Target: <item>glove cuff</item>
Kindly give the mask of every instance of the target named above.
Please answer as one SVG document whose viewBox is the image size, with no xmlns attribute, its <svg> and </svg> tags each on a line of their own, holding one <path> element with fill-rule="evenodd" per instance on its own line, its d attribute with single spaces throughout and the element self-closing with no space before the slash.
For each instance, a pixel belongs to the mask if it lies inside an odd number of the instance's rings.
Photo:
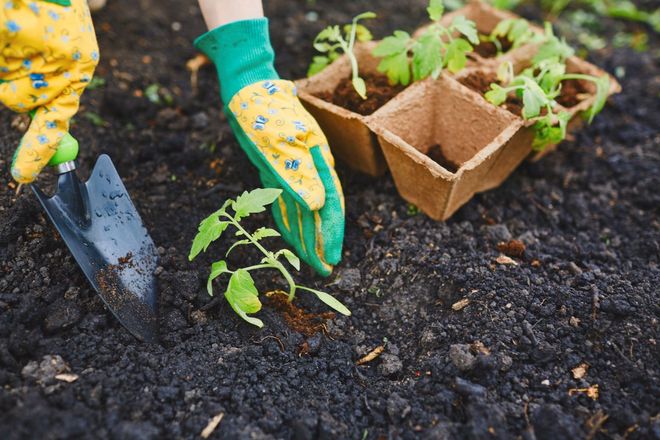
<svg viewBox="0 0 660 440">
<path fill-rule="evenodd" d="M 221 97 L 224 104 L 228 104 L 237 92 L 247 86 L 259 81 L 280 79 L 274 68 L 274 52 L 270 42 L 267 17 L 233 22 L 214 29 L 197 38 L 194 43 L 195 47 L 209 57 L 216 67 L 220 83 Z"/>
</svg>

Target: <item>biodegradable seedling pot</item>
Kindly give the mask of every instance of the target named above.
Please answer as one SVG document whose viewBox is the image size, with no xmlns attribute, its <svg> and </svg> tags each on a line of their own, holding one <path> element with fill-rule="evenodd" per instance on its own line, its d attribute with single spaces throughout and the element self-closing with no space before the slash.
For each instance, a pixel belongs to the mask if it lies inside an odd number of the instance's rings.
<svg viewBox="0 0 660 440">
<path fill-rule="evenodd" d="M 444 73 L 438 80 L 427 79 L 411 86 L 370 119 L 370 126 L 377 134 L 398 191 L 405 200 L 416 205 L 434 220 L 445 220 L 478 192 L 490 189 L 502 183 L 526 156 L 515 151 L 515 147 L 525 142 L 520 137 L 522 121 L 503 109 L 492 106 Z M 440 146 L 443 165 L 429 156 L 436 145 Z"/>
<path fill-rule="evenodd" d="M 371 115 L 361 115 L 320 98 L 324 94 L 333 93 L 341 81 L 351 75 L 351 68 L 350 61 L 347 56 L 343 55 L 323 71 L 310 78 L 297 81 L 298 93 L 303 104 L 319 123 L 327 138 L 334 155 L 358 171 L 374 176 L 378 176 L 385 173 L 387 166 L 375 136 L 368 126 L 369 119 L 377 114 L 379 110 Z M 381 75 L 377 70 L 379 60 L 371 54 L 376 42 L 356 44 L 354 51 L 359 63 L 360 75 L 375 74 Z"/>
<path fill-rule="evenodd" d="M 463 16 L 469 20 L 474 21 L 479 34 L 490 35 L 500 21 L 507 19 L 517 19 L 521 17 L 508 11 L 500 10 L 484 2 L 476 0 L 471 2 L 462 8 L 445 15 L 441 20 L 441 25 L 448 27 L 457 16 Z M 487 57 L 480 55 L 476 51 L 468 54 L 467 68 L 476 67 L 497 66 L 503 61 L 513 56 L 525 46 L 509 50 L 498 56 Z M 415 31 L 414 35 L 419 37 L 429 25 L 427 24 Z M 537 33 L 543 34 L 543 29 L 530 23 L 530 28 Z"/>
</svg>

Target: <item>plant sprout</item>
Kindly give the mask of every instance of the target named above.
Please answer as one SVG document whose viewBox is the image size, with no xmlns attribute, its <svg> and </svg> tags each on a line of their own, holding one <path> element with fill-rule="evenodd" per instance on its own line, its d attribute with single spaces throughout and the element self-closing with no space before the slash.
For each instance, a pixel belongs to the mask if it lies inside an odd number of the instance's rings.
<svg viewBox="0 0 660 440">
<path fill-rule="evenodd" d="M 354 48 L 356 41 L 363 42 L 369 41 L 373 38 L 371 32 L 363 25 L 359 23 L 360 20 L 376 18 L 376 14 L 372 12 L 365 12 L 354 17 L 351 24 L 344 26 L 343 33 L 338 25 L 330 26 L 321 31 L 314 40 L 314 49 L 326 55 L 315 56 L 308 70 L 308 76 L 311 76 L 323 70 L 340 56 L 340 51 L 346 54 L 350 60 L 352 71 L 352 84 L 358 94 L 364 99 L 366 99 L 367 88 L 364 80 L 359 76 L 359 70 L 358 61 L 354 53 Z"/>
<path fill-rule="evenodd" d="M 527 20 L 519 18 L 513 19 L 505 19 L 499 22 L 490 34 L 484 38 L 485 41 L 493 43 L 496 47 L 499 54 L 503 52 L 501 45 L 500 39 L 505 38 L 512 44 L 511 49 L 515 49 L 530 43 L 538 42 L 544 38 L 534 31 Z"/>
<path fill-rule="evenodd" d="M 250 192 L 245 192 L 234 200 L 228 199 L 220 209 L 204 220 L 200 224 L 189 255 L 190 262 L 201 253 L 206 251 L 210 244 L 219 239 L 230 226 L 236 230 L 235 236 L 241 239 L 234 242 L 226 253 L 225 258 L 238 246 L 252 246 L 261 252 L 263 258 L 259 264 L 234 270 L 230 270 L 226 261 L 222 260 L 213 263 L 207 283 L 207 292 L 213 297 L 213 281 L 225 274 L 231 274 L 224 295 L 233 310 L 243 319 L 249 323 L 261 328 L 264 324 L 260 319 L 249 316 L 260 311 L 262 306 L 252 277 L 250 273 L 255 270 L 274 269 L 280 272 L 289 285 L 288 302 L 292 302 L 298 289 L 313 293 L 324 303 L 336 311 L 347 316 L 351 315 L 350 310 L 330 294 L 296 284 L 282 259 L 296 270 L 300 270 L 300 259 L 287 248 L 272 253 L 261 244 L 262 239 L 281 236 L 278 232 L 270 228 L 262 227 L 250 234 L 239 222 L 252 214 L 262 212 L 279 197 L 282 191 L 278 189 L 256 189 Z"/>
<path fill-rule="evenodd" d="M 536 134 L 533 146 L 535 150 L 543 150 L 549 145 L 562 141 L 566 136 L 567 125 L 570 119 L 570 113 L 563 111 L 556 111 L 556 99 L 560 94 L 563 81 L 574 80 L 594 82 L 596 89 L 596 99 L 587 114 L 590 123 L 603 108 L 606 102 L 609 86 L 609 78 L 605 75 L 601 77 L 577 73 L 566 73 L 566 64 L 557 56 L 544 60 L 524 70 L 518 75 L 513 74 L 513 65 L 509 62 L 501 64 L 498 74 L 498 79 L 502 85 L 495 83 L 491 84 L 491 89 L 485 94 L 485 98 L 493 104 L 498 106 L 504 103 L 510 93 L 514 93 L 523 101 L 522 118 L 527 119 L 538 118 L 534 126 Z"/>
<path fill-rule="evenodd" d="M 466 53 L 473 51 L 471 43 L 477 45 L 479 41 L 475 23 L 462 16 L 457 16 L 448 27 L 443 26 L 440 22 L 444 12 L 444 6 L 442 0 L 430 0 L 427 10 L 430 18 L 433 22 L 419 37 L 413 38 L 406 32 L 399 30 L 395 31 L 392 36 L 387 37 L 373 50 L 373 55 L 382 59 L 377 70 L 386 74 L 392 84 L 408 85 L 411 80 L 417 81 L 430 76 L 437 80 L 444 67 L 455 73 L 463 69 L 467 61 Z M 465 36 L 467 40 L 457 36 L 457 34 Z"/>
</svg>

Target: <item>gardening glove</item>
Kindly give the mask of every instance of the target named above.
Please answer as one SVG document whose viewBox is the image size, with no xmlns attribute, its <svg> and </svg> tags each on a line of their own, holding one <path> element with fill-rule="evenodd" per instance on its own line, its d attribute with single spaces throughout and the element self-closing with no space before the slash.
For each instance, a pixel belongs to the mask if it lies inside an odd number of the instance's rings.
<svg viewBox="0 0 660 440">
<path fill-rule="evenodd" d="M 334 160 L 326 139 L 316 121 L 304 108 L 297 97 L 295 85 L 291 81 L 280 80 L 273 66 L 274 54 L 269 39 L 267 18 L 233 22 L 215 29 L 199 37 L 194 45 L 212 60 L 217 68 L 225 112 L 239 143 L 259 172 L 264 187 L 283 189 L 283 193 L 273 207 L 275 221 L 283 237 L 295 250 L 299 257 L 323 276 L 331 275 L 332 266 L 340 262 L 344 232 L 344 201 L 341 186 L 334 168 Z"/>
<path fill-rule="evenodd" d="M 11 167 L 12 176 L 18 183 L 31 183 L 56 152 L 59 143 L 68 132 L 70 120 L 78 110 L 80 96 L 91 79 L 99 58 L 99 52 L 94 30 L 86 0 L 6 0 L 0 7 L 0 102 L 16 112 L 33 112 L 33 118 L 14 155 Z"/>
</svg>

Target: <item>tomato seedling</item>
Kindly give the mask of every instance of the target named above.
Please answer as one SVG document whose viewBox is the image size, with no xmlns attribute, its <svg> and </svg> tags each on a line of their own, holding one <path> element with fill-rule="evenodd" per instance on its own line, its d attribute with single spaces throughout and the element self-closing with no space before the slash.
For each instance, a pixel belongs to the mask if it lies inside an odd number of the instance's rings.
<svg viewBox="0 0 660 440">
<path fill-rule="evenodd" d="M 522 117 L 526 119 L 538 118 L 534 124 L 535 136 L 533 147 L 536 151 L 541 151 L 549 145 L 555 144 L 565 139 L 567 126 L 571 116 L 568 111 L 558 111 L 556 99 L 561 93 L 563 81 L 573 80 L 594 82 L 596 89 L 596 97 L 587 114 L 589 122 L 602 110 L 607 100 L 609 85 L 609 78 L 605 75 L 601 77 L 577 73 L 566 73 L 566 65 L 559 55 L 552 58 L 546 58 L 526 69 L 516 76 L 513 72 L 513 65 L 509 62 L 503 63 L 498 72 L 498 79 L 501 84 L 493 83 L 485 96 L 488 101 L 497 106 L 503 104 L 511 92 L 523 101 Z"/>
<path fill-rule="evenodd" d="M 372 35 L 368 28 L 358 22 L 361 20 L 375 18 L 376 14 L 372 12 L 365 12 L 353 18 L 352 23 L 343 27 L 343 33 L 339 25 L 330 26 L 321 31 L 315 39 L 313 45 L 316 50 L 324 54 L 314 57 L 308 71 L 308 76 L 311 76 L 322 71 L 339 57 L 342 52 L 346 54 L 351 62 L 352 74 L 352 84 L 358 94 L 364 99 L 366 99 L 367 90 L 365 81 L 360 77 L 359 72 L 358 60 L 354 53 L 354 48 L 356 41 L 363 42 L 372 40 Z"/>
<path fill-rule="evenodd" d="M 519 18 L 501 20 L 493 30 L 490 35 L 482 36 L 480 41 L 491 42 L 496 46 L 498 55 L 503 52 L 501 39 L 507 39 L 511 44 L 510 50 L 518 48 L 524 45 L 541 41 L 543 37 L 534 31 L 527 20 Z"/>
<path fill-rule="evenodd" d="M 447 28 L 440 23 L 444 12 L 443 0 L 430 0 L 427 10 L 432 22 L 419 37 L 413 38 L 406 32 L 397 29 L 392 35 L 383 39 L 373 51 L 373 55 L 382 59 L 378 67 L 379 71 L 386 74 L 392 84 L 408 85 L 412 80 L 417 81 L 431 76 L 436 80 L 444 68 L 456 73 L 464 68 L 467 61 L 467 54 L 473 50 L 472 44 L 480 44 L 475 23 L 462 16 L 457 16 Z"/>
<path fill-rule="evenodd" d="M 297 290 L 307 291 L 315 294 L 319 300 L 336 311 L 347 316 L 351 315 L 350 310 L 330 294 L 296 284 L 282 259 L 296 270 L 300 270 L 300 259 L 287 248 L 272 253 L 261 244 L 262 239 L 281 236 L 278 232 L 270 228 L 262 227 L 250 234 L 239 222 L 253 214 L 262 212 L 279 197 L 282 191 L 278 189 L 256 189 L 250 192 L 245 192 L 234 200 L 230 199 L 225 202 L 220 209 L 204 220 L 200 224 L 189 255 L 190 261 L 207 250 L 210 244 L 219 239 L 230 226 L 236 230 L 235 235 L 237 239 L 225 254 L 226 259 L 237 246 L 253 246 L 264 255 L 259 264 L 234 270 L 230 270 L 226 261 L 222 260 L 213 263 L 207 282 L 207 292 L 213 297 L 213 282 L 225 273 L 230 275 L 224 295 L 233 310 L 243 319 L 249 323 L 261 328 L 264 324 L 260 319 L 249 316 L 260 311 L 262 307 L 257 290 L 250 272 L 263 269 L 274 269 L 280 272 L 289 285 L 288 300 L 293 301 Z"/>
</svg>

